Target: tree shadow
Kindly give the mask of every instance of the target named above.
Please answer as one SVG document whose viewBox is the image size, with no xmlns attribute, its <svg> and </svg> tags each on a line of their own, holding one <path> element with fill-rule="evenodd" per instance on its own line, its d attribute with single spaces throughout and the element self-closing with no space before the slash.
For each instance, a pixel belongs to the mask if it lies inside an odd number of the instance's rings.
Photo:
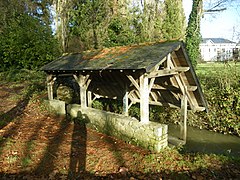
<svg viewBox="0 0 240 180">
<path fill-rule="evenodd" d="M 16 119 L 21 116 L 29 103 L 29 102 L 31 98 L 34 93 L 35 92 L 39 90 L 39 84 L 35 83 L 34 83 L 27 87 L 27 91 L 23 97 L 12 109 L 5 113 L 0 115 L 0 130 L 7 126 L 10 123 L 15 119 Z M 13 137 L 18 131 L 19 125 L 20 127 L 21 122 L 16 122 L 13 127 L 12 127 L 5 132 L 0 141 L 0 147 L 2 147 L 5 142 L 6 142 L 9 136 Z"/>
<path fill-rule="evenodd" d="M 55 160 L 62 157 L 58 157 L 58 155 L 59 149 L 64 140 L 65 134 L 67 131 L 67 130 L 71 124 L 69 120 L 63 119 L 65 120 L 61 121 L 60 127 L 58 130 L 51 139 L 48 144 L 45 150 L 45 152 L 43 156 L 38 164 L 35 169 L 35 173 L 38 174 L 42 174 L 40 173 L 44 172 L 44 174 L 49 174 L 53 172 L 55 164 L 54 165 Z"/>
<path fill-rule="evenodd" d="M 27 87 L 27 91 L 25 95 L 23 96 L 22 100 L 19 101 L 12 109 L 5 113 L 0 115 L 0 119 L 1 121 L 0 125 L 0 129 L 4 128 L 6 126 L 15 119 L 19 116 L 21 116 L 23 113 L 25 109 L 29 103 L 29 102 L 31 98 L 34 93 L 35 92 L 39 90 L 39 84 L 35 83 L 34 83 Z"/>
</svg>

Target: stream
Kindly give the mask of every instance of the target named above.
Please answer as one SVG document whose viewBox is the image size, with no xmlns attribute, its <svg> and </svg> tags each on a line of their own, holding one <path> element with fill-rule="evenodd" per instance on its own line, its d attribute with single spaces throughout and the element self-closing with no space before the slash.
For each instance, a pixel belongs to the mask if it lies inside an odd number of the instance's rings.
<svg viewBox="0 0 240 180">
<path fill-rule="evenodd" d="M 187 152 L 197 152 L 210 154 L 210 153 L 227 155 L 240 157 L 240 138 L 236 136 L 220 134 L 220 133 L 213 132 L 206 130 L 201 130 L 197 128 L 192 127 L 188 127 L 187 132 L 187 142 L 185 146 L 184 144 L 184 150 Z M 172 124 L 171 124 L 167 127 L 169 128 L 168 132 L 169 136 L 179 137 L 180 127 L 180 126 Z"/>
</svg>

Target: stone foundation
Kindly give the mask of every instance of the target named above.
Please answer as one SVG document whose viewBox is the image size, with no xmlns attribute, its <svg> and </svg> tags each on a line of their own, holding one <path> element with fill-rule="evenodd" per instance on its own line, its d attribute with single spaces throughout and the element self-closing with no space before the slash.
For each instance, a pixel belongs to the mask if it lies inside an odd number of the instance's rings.
<svg viewBox="0 0 240 180">
<path fill-rule="evenodd" d="M 164 124 L 154 123 L 156 122 L 150 122 L 147 124 L 142 124 L 135 118 L 118 114 L 113 113 L 99 110 L 91 108 L 81 108 L 81 106 L 77 104 L 71 104 L 67 106 L 67 113 L 73 118 L 78 118 L 87 121 L 89 126 L 93 128 L 100 132 L 102 132 L 108 135 L 114 136 L 127 142 L 133 144 L 146 148 L 150 150 L 159 152 L 162 149 L 168 145 L 168 126 Z"/>
</svg>

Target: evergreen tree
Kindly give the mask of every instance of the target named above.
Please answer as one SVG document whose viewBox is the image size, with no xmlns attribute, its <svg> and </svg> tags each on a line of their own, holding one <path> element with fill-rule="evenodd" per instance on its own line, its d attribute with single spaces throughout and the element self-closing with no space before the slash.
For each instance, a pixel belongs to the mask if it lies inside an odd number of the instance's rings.
<svg viewBox="0 0 240 180">
<path fill-rule="evenodd" d="M 186 33 L 186 47 L 191 63 L 192 61 L 193 66 L 196 66 L 197 62 L 200 58 L 200 51 L 199 46 L 201 42 L 200 23 L 200 19 L 202 15 L 202 0 L 195 0 L 193 1 L 192 10 L 190 14 L 188 25 Z"/>
<path fill-rule="evenodd" d="M 166 40 L 179 39 L 184 39 L 185 31 L 185 18 L 182 4 L 182 0 L 165 0 L 164 3 L 164 11 L 165 15 L 163 23 L 163 33 L 164 37 Z"/>
<path fill-rule="evenodd" d="M 8 26 L 0 33 L 1 37 L 0 42 L 0 71 L 15 68 L 19 69 L 23 68 L 28 69 L 33 69 L 41 67 L 42 65 L 55 59 L 59 54 L 57 43 L 52 34 L 50 27 L 45 25 L 39 21 L 36 17 L 31 16 L 25 13 L 14 18 L 8 21 Z"/>
</svg>

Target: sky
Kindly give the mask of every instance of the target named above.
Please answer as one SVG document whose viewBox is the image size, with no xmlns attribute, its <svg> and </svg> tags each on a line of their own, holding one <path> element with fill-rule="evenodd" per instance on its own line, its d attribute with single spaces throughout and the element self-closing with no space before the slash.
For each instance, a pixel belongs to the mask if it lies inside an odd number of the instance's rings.
<svg viewBox="0 0 240 180">
<path fill-rule="evenodd" d="M 232 3 L 226 8 L 228 9 L 222 12 L 209 15 L 211 14 L 205 14 L 203 18 L 201 20 L 201 33 L 203 38 L 223 38 L 237 42 L 240 41 L 240 1 L 238 0 L 234 0 L 236 1 Z M 186 19 L 188 19 L 192 6 L 192 0 L 183 0 L 183 5 L 186 17 Z"/>
</svg>

